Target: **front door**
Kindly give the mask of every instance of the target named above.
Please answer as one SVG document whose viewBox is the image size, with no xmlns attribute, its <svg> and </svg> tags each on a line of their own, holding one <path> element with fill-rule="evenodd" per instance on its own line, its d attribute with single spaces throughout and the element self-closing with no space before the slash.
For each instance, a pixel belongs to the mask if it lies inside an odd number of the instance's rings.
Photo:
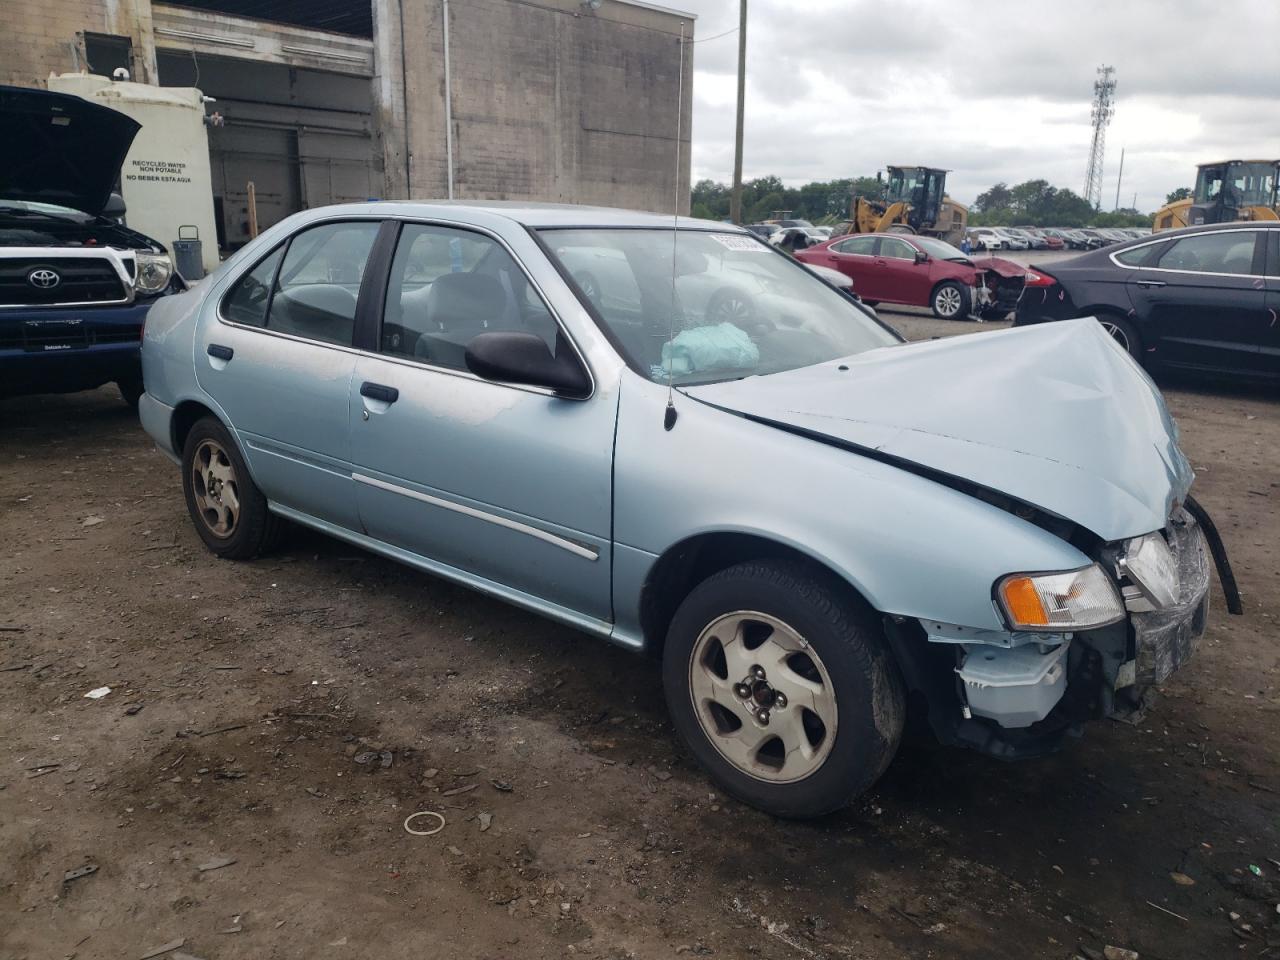
<svg viewBox="0 0 1280 960">
<path fill-rule="evenodd" d="M 195 346 L 197 379 L 226 415 L 257 483 L 269 501 L 348 528 L 358 529 L 350 471 L 349 390 L 355 359 L 351 349 L 358 301 L 367 294 L 362 291 L 363 271 L 379 227 L 378 221 L 338 221 L 307 228 L 273 250 L 235 284 L 216 307 L 217 313 L 203 318 Z"/>
<path fill-rule="evenodd" d="M 916 262 L 917 249 L 904 239 L 893 237 L 882 237 L 876 264 L 884 291 L 884 300 L 922 306 L 929 305 L 930 286 L 929 279 L 930 272 L 928 261 Z"/>
<path fill-rule="evenodd" d="M 465 346 L 477 333 L 515 329 L 540 335 L 552 350 L 574 350 L 549 310 L 505 247 L 487 234 L 438 225 L 404 224 L 388 278 L 378 354 L 359 357 L 350 386 L 351 431 L 356 493 L 361 518 L 368 535 L 405 549 L 450 573 L 498 585 L 496 592 L 538 598 L 602 622 L 611 619 L 611 475 L 617 400 L 597 394 L 586 400 L 561 399 L 545 391 L 484 381 L 466 371 Z"/>
<path fill-rule="evenodd" d="M 1264 251 L 1257 230 L 1239 229 L 1182 236 L 1167 247 L 1154 264 L 1134 270 L 1128 281 L 1130 296 L 1144 336 L 1144 347 L 1157 362 L 1229 370 L 1259 371 L 1262 364 L 1261 345 L 1267 333 L 1269 318 L 1262 262 Z"/>
</svg>

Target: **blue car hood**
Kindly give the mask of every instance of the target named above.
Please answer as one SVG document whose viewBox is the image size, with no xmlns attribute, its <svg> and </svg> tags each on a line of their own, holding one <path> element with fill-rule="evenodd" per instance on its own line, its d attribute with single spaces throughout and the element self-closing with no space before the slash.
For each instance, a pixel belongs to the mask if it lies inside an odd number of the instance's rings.
<svg viewBox="0 0 1280 960">
<path fill-rule="evenodd" d="M 684 389 L 694 399 L 771 424 L 976 483 L 1072 521 L 1110 542 L 1164 528 L 1174 504 L 1185 498 L 1195 474 L 1177 445 L 1177 429 L 1156 386 L 1092 318 L 875 349 L 844 360 L 771 375 Z"/>
</svg>

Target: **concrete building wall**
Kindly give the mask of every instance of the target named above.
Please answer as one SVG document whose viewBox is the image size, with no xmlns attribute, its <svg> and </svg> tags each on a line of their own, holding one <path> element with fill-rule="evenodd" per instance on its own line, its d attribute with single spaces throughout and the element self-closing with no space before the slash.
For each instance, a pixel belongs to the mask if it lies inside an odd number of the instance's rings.
<svg viewBox="0 0 1280 960">
<path fill-rule="evenodd" d="M 506 0 L 375 0 L 376 112 L 388 119 L 391 130 L 382 137 L 388 196 L 441 197 L 448 195 L 448 158 L 445 132 L 444 15 L 449 12 L 454 195 L 462 198 L 525 199 L 602 204 L 657 211 L 688 210 L 692 48 L 685 47 L 683 90 L 680 94 L 680 26 L 692 37 L 692 22 L 660 11 L 613 2 L 593 13 L 577 0 L 547 0 L 538 4 Z M 677 136 L 677 103 L 684 103 L 680 130 Z"/>
<path fill-rule="evenodd" d="M 50 74 L 79 71 L 86 68 L 84 34 L 91 33 L 129 38 L 132 49 L 132 79 L 141 82 L 154 82 L 155 63 L 150 0 L 4 0 L 0 13 L 0 83 L 21 86 L 44 86 Z"/>
<path fill-rule="evenodd" d="M 147 0 L 4 0 L 0 76 L 5 83 L 40 87 L 50 73 L 85 69 L 85 33 L 128 38 L 135 81 L 206 88 L 229 68 L 262 95 L 230 96 L 226 114 L 277 132 L 258 138 L 267 149 L 281 149 L 283 162 L 302 164 L 307 151 L 313 168 L 297 172 L 302 184 L 281 193 L 280 210 L 326 195 L 320 187 L 367 155 L 369 194 L 390 198 L 441 198 L 451 192 L 445 118 L 452 112 L 453 194 L 460 198 L 523 199 L 602 204 L 660 211 L 689 209 L 689 142 L 693 47 L 685 46 L 682 96 L 680 31 L 692 39 L 693 19 L 635 0 L 603 0 L 598 10 L 579 0 L 372 0 L 373 39 L 205 12 Z M 337 98 L 325 126 L 335 128 L 327 138 L 306 133 L 307 119 L 324 105 L 308 100 L 308 88 Z M 449 16 L 450 98 L 446 105 L 444 23 Z M 352 81 L 364 85 L 360 106 L 351 107 Z M 335 197 L 357 189 L 347 179 L 330 193 Z M 216 155 L 227 138 L 215 130 L 210 141 Z M 319 150 L 334 160 L 322 179 Z M 226 144 L 228 151 L 245 153 L 244 144 Z"/>
</svg>

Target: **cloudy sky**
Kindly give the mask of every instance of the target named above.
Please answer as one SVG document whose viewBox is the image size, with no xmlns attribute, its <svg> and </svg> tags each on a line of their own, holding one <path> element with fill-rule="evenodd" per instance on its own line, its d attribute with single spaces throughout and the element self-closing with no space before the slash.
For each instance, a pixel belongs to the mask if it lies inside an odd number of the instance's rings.
<svg viewBox="0 0 1280 960">
<path fill-rule="evenodd" d="M 888 163 L 921 163 L 949 168 L 948 192 L 967 204 L 991 184 L 1040 178 L 1081 193 L 1090 137 L 1090 102 L 1096 67 L 1106 62 L 1117 70 L 1117 107 L 1107 138 L 1103 209 L 1114 205 L 1121 147 L 1125 149 L 1121 205 L 1154 211 L 1174 187 L 1192 184 L 1195 163 L 1231 157 L 1280 157 L 1280 2 L 1276 0 L 860 0 L 749 0 L 744 177 L 777 174 L 790 184 L 873 173 Z M 734 34 L 694 45 L 693 177 L 729 181 L 732 177 L 737 38 Z M 711 37 L 737 26 L 738 0 L 662 0 L 696 15 L 695 39 Z"/>
</svg>

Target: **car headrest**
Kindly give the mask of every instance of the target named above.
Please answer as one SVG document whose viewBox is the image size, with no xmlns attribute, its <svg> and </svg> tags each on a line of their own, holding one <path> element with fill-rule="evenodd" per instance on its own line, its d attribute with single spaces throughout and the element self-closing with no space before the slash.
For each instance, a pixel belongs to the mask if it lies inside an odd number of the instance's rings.
<svg viewBox="0 0 1280 960">
<path fill-rule="evenodd" d="M 495 323 L 502 319 L 506 303 L 506 293 L 498 280 L 490 276 L 471 273 L 453 273 L 440 276 L 430 286 L 426 304 L 427 322 L 445 331 L 481 329 L 488 323 Z"/>
</svg>

